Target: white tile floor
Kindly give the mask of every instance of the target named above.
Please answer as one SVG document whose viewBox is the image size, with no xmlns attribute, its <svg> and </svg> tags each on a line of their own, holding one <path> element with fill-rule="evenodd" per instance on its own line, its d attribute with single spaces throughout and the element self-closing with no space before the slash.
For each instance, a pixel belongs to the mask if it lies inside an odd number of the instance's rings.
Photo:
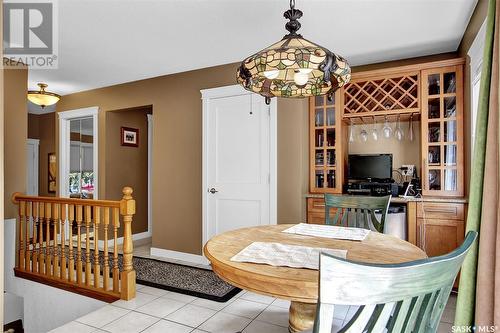
<svg viewBox="0 0 500 333">
<path fill-rule="evenodd" d="M 117 301 L 52 331 L 54 333 L 107 332 L 130 333 L 144 332 L 153 333 L 235 333 L 239 331 L 246 333 L 287 333 L 289 302 L 244 291 L 225 303 L 220 303 L 145 286 L 137 285 L 137 297 L 131 301 Z M 443 315 L 438 333 L 450 333 L 455 309 L 456 296 L 452 295 Z M 336 308 L 334 326 L 338 328 L 354 314 L 354 309 L 340 306 Z"/>
<path fill-rule="evenodd" d="M 220 303 L 151 287 L 138 285 L 136 298 L 131 301 L 125 301 L 119 300 L 96 311 L 88 314 L 52 331 L 56 333 L 112 332 L 127 333 L 145 332 L 150 333 L 235 333 L 239 331 L 246 333 L 288 333 L 288 309 L 291 302 L 244 291 L 234 297 L 226 303 Z M 454 316 L 457 296 L 451 295 L 442 317 L 438 333 L 451 333 Z M 343 323 L 351 318 L 356 309 L 345 306 L 337 306 L 335 311 L 334 330 L 342 327 Z M 157 258 L 150 255 L 150 243 L 134 248 L 134 256 Z"/>
</svg>

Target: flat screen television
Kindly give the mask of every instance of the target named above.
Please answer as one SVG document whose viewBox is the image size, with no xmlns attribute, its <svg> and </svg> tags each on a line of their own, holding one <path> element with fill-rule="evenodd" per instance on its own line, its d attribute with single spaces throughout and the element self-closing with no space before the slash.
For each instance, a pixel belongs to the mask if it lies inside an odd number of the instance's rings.
<svg viewBox="0 0 500 333">
<path fill-rule="evenodd" d="M 385 181 L 392 179 L 392 161 L 393 159 L 392 154 L 375 154 L 363 155 L 357 154 L 348 156 L 348 179 L 353 180 L 362 180 Z"/>
</svg>

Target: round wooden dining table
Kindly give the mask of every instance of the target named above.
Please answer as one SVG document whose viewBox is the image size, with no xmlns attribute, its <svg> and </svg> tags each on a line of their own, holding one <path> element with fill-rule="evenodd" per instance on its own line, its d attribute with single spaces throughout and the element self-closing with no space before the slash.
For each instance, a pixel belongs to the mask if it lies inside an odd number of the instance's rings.
<svg viewBox="0 0 500 333">
<path fill-rule="evenodd" d="M 212 269 L 220 278 L 237 287 L 257 293 L 291 301 L 289 312 L 289 332 L 298 332 L 312 328 L 314 321 L 318 292 L 318 270 L 271 266 L 271 265 L 230 261 L 231 258 L 253 242 L 271 242 L 320 248 L 343 249 L 347 250 L 347 259 L 355 261 L 369 263 L 388 264 L 401 263 L 426 258 L 425 252 L 410 243 L 390 235 L 372 232 L 362 241 L 342 240 L 285 233 L 281 232 L 294 224 L 283 224 L 279 225 L 260 226 L 229 231 L 214 237 L 207 242 L 204 248 L 205 255 L 211 263 Z"/>
</svg>

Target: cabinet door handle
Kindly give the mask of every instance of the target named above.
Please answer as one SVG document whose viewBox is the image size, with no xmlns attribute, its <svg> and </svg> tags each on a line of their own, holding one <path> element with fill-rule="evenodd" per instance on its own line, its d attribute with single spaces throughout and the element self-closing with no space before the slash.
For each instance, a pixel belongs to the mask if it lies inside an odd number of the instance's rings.
<svg viewBox="0 0 500 333">
<path fill-rule="evenodd" d="M 455 215 L 457 214 L 456 209 L 451 209 L 453 208 L 448 209 L 444 208 L 431 208 L 427 207 L 429 208 L 424 208 L 424 211 L 428 212 L 441 213 L 453 214 Z"/>
</svg>

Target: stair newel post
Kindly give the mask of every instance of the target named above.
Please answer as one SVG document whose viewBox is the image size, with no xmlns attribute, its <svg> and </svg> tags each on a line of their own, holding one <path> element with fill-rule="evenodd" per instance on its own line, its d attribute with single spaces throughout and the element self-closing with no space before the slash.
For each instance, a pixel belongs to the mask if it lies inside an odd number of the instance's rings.
<svg viewBox="0 0 500 333">
<path fill-rule="evenodd" d="M 123 197 L 120 203 L 120 213 L 123 218 L 123 225 L 124 229 L 123 234 L 123 270 L 121 273 L 121 299 L 129 300 L 135 297 L 136 287 L 135 285 L 136 281 L 136 274 L 132 263 L 133 251 L 132 232 L 131 228 L 133 216 L 135 213 L 135 201 L 132 196 L 133 189 L 130 187 L 124 187 L 122 191 Z"/>
</svg>

